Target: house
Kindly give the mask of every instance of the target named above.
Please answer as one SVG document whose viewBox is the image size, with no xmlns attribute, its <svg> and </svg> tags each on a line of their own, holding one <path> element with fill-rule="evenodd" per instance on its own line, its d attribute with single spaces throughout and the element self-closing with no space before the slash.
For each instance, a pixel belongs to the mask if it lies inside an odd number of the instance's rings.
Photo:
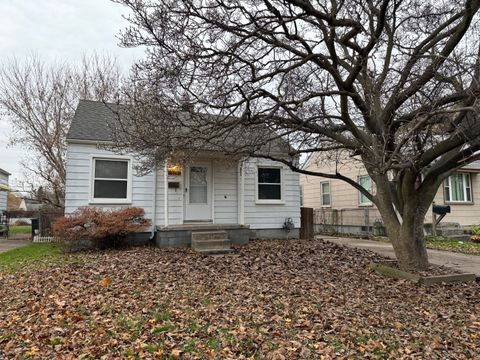
<svg viewBox="0 0 480 360">
<path fill-rule="evenodd" d="M 4 170 L 0 168 L 0 213 L 1 213 L 7 210 L 7 203 L 9 184 L 9 177 L 11 174 Z"/>
<path fill-rule="evenodd" d="M 124 153 L 120 154 L 107 149 L 111 139 L 111 126 L 117 117 L 112 105 L 91 101 L 81 100 L 78 106 L 67 136 L 67 143 L 65 213 L 70 214 L 79 208 L 89 206 L 105 208 L 115 208 L 127 206 L 142 207 L 153 224 L 150 234 L 159 246 L 187 246 L 191 244 L 191 233 L 197 231 L 225 231 L 233 243 L 243 243 L 252 238 L 297 238 L 300 219 L 299 175 L 280 163 L 254 158 L 235 160 L 219 152 L 207 151 L 183 165 L 167 162 L 158 165 L 147 174 L 136 173 L 138 161 L 134 154 Z M 284 225 L 290 218 L 295 228 L 288 232 Z"/>
<path fill-rule="evenodd" d="M 335 210 L 347 215 L 351 218 L 350 222 L 356 222 L 354 218 L 358 218 L 370 213 L 370 223 L 381 218 L 377 209 L 368 199 L 356 189 L 343 181 L 336 179 L 329 179 L 320 177 L 301 175 L 300 180 L 303 196 L 303 203 L 305 207 L 311 207 L 316 209 Z M 444 222 L 457 223 L 463 226 L 467 226 L 480 223 L 480 160 L 466 166 L 450 176 L 438 190 L 434 200 L 436 205 L 450 205 L 451 213 L 446 216 Z M 355 180 L 367 189 L 371 189 L 374 185 L 360 161 L 350 160 L 343 161 L 341 165 L 337 165 L 332 161 L 319 161 L 313 157 L 305 166 L 305 170 L 327 173 L 335 173 L 336 166 L 339 166 L 338 171 L 343 175 Z M 431 207 L 426 216 L 425 223 L 432 223 L 432 213 Z"/>
<path fill-rule="evenodd" d="M 9 211 L 26 211 L 27 209 L 26 205 L 25 200 L 19 193 L 12 192 L 8 192 L 7 209 Z"/>
</svg>

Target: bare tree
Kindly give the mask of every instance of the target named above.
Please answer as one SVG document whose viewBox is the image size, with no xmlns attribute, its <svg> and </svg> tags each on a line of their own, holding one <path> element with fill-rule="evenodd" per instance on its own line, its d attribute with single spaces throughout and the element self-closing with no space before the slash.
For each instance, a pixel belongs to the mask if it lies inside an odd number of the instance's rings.
<svg viewBox="0 0 480 360">
<path fill-rule="evenodd" d="M 208 145 L 220 148 L 232 132 L 238 135 L 253 127 L 269 129 L 251 140 L 250 136 L 222 147 L 226 152 L 248 154 L 281 161 L 300 173 L 344 180 L 366 195 L 379 209 L 401 266 L 412 269 L 424 269 L 428 264 L 423 232 L 423 224 L 427 210 L 443 180 L 452 172 L 479 157 L 480 144 L 479 97 L 480 91 L 479 0 L 210 0 L 115 0 L 129 8 L 131 25 L 122 35 L 124 46 L 147 46 L 147 58 L 137 64 L 124 101 L 133 109 L 122 126 L 125 134 L 119 142 L 146 156 L 165 156 L 177 150 L 193 149 Z M 329 173 L 306 172 L 295 160 L 301 154 L 314 156 L 319 161 L 326 158 L 343 163 L 362 162 L 375 184 L 376 192 L 369 192 L 339 170 Z M 278 138 L 291 144 L 290 158 L 279 157 L 269 145 Z M 186 117 L 173 115 L 181 108 L 185 98 L 195 105 L 196 112 L 208 115 Z"/>
<path fill-rule="evenodd" d="M 66 135 L 79 99 L 108 100 L 115 97 L 119 87 L 120 75 L 116 61 L 106 56 L 96 55 L 84 56 L 79 64 L 48 64 L 34 56 L 22 61 L 15 59 L 0 67 L 0 109 L 4 118 L 9 120 L 15 130 L 10 142 L 23 145 L 28 155 L 23 164 L 29 176 L 32 189 L 42 185 L 42 201 L 58 207 L 63 207 L 66 175 L 65 163 Z"/>
</svg>

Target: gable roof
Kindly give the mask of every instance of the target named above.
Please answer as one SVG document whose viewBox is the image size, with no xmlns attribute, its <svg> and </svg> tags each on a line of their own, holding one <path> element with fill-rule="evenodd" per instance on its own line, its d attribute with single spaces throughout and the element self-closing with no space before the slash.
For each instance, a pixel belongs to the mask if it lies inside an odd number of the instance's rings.
<svg viewBox="0 0 480 360">
<path fill-rule="evenodd" d="M 473 161 L 472 163 L 468 164 L 461 168 L 463 170 L 480 171 L 480 160 L 476 160 L 478 161 Z"/>
<path fill-rule="evenodd" d="M 6 171 L 1 168 L 0 169 L 0 173 L 5 174 L 5 175 L 10 176 L 11 174 L 10 173 Z"/>
<path fill-rule="evenodd" d="M 119 105 L 115 104 L 99 102 L 100 101 L 80 100 L 78 105 L 67 135 L 67 140 L 81 140 L 104 141 L 111 141 L 112 139 L 111 131 L 109 127 L 116 119 Z"/>
<path fill-rule="evenodd" d="M 126 106 L 112 103 L 105 103 L 100 101 L 80 100 L 67 135 L 67 141 L 73 141 L 78 140 L 82 141 L 103 142 L 113 141 L 112 128 L 116 127 L 118 121 L 118 115 L 123 116 L 126 112 Z M 258 135 L 265 131 L 270 131 L 266 127 L 262 128 L 257 127 L 246 131 L 244 128 L 235 130 L 222 138 L 218 141 L 224 144 L 244 143 L 246 138 L 254 142 Z M 280 153 L 287 153 L 291 148 L 287 141 L 280 139 L 276 139 L 273 143 Z M 207 144 L 204 150 L 218 150 L 218 146 Z M 188 116 L 187 113 L 180 113 L 181 116 Z"/>
</svg>

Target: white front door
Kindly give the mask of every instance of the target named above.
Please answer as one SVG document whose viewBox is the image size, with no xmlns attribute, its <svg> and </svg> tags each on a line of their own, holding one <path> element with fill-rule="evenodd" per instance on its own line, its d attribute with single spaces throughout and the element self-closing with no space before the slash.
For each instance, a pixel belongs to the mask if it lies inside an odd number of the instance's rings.
<svg viewBox="0 0 480 360">
<path fill-rule="evenodd" d="M 203 162 L 199 162 L 187 166 L 185 184 L 185 221 L 208 221 L 212 220 L 211 211 L 212 206 L 211 205 L 211 164 Z"/>
</svg>

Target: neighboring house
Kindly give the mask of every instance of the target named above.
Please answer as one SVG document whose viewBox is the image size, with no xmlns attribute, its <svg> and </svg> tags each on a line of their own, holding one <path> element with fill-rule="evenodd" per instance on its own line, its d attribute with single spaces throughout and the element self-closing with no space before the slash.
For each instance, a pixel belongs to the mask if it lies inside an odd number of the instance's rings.
<svg viewBox="0 0 480 360">
<path fill-rule="evenodd" d="M 10 192 L 8 195 L 7 210 L 10 211 L 26 211 L 27 209 L 26 205 L 25 200 L 20 194 L 14 192 Z"/>
<path fill-rule="evenodd" d="M 214 229 L 226 230 L 233 242 L 244 242 L 250 238 L 276 238 L 297 237 L 300 224 L 299 175 L 281 164 L 267 160 L 251 158 L 241 161 L 233 161 L 220 152 L 207 152 L 183 166 L 172 163 L 161 164 L 149 174 L 137 175 L 134 169 L 137 161 L 133 154 L 118 154 L 104 148 L 111 138 L 109 123 L 115 121 L 117 115 L 104 103 L 82 100 L 79 104 L 67 136 L 67 168 L 65 213 L 72 213 L 80 207 L 91 206 L 106 208 L 132 206 L 144 208 L 147 218 L 152 219 L 153 228 L 156 232 L 157 245 L 189 245 L 191 230 Z M 283 230 L 287 218 L 292 218 L 295 228 L 289 233 Z"/>
<path fill-rule="evenodd" d="M 464 167 L 449 177 L 439 189 L 434 200 L 437 205 L 451 205 L 451 212 L 445 218 L 444 222 L 454 222 L 464 226 L 480 223 L 480 161 L 476 161 Z M 303 195 L 303 205 L 307 207 L 343 210 L 364 209 L 376 209 L 371 202 L 355 188 L 341 180 L 311 176 L 301 175 L 300 179 Z M 371 190 L 374 185 L 363 166 L 358 161 L 348 160 L 343 162 L 338 171 L 343 175 L 355 180 L 365 188 Z M 305 170 L 327 173 L 335 173 L 335 164 L 327 161 L 319 162 L 313 158 L 305 166 Z M 425 219 L 426 223 L 432 223 L 432 212 L 430 207 Z"/>
<path fill-rule="evenodd" d="M 9 177 L 11 174 L 4 170 L 0 168 L 0 213 L 7 210 L 7 203 L 9 183 Z"/>
<path fill-rule="evenodd" d="M 34 199 L 28 198 L 24 198 L 25 210 L 28 211 L 39 211 L 42 206 L 44 205 L 41 201 Z"/>
</svg>

